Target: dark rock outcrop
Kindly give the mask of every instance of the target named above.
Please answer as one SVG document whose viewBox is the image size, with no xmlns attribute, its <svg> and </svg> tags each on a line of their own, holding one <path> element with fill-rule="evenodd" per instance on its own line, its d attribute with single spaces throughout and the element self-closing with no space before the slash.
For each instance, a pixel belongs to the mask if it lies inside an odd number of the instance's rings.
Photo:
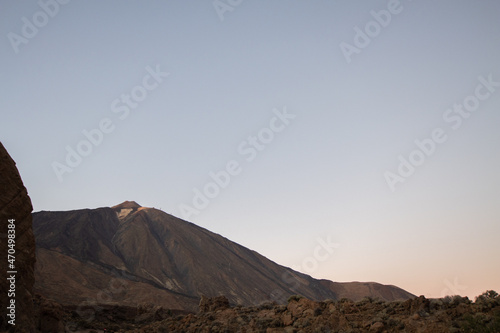
<svg viewBox="0 0 500 333">
<path fill-rule="evenodd" d="M 11 299 L 15 300 L 15 332 L 34 332 L 35 328 L 33 301 L 34 271 L 35 259 L 35 240 L 32 228 L 32 204 L 15 163 L 1 143 L 0 144 L 0 272 L 0 305 L 1 309 L 0 326 L 0 331 L 14 330 L 14 326 L 9 325 L 6 311 Z M 9 224 L 15 226 L 15 261 L 8 262 L 7 257 L 9 246 L 8 230 L 14 230 L 13 228 L 9 229 Z M 6 278 L 15 275 L 15 297 L 7 297 L 11 284 Z M 13 274 L 7 274 L 7 270 L 18 272 Z M 9 220 L 15 220 L 14 224 L 9 223 Z"/>
<path fill-rule="evenodd" d="M 40 295 L 35 295 L 34 300 L 35 310 L 36 308 L 35 317 L 35 323 L 37 328 L 40 333 L 63 333 L 66 331 L 64 325 L 64 319 L 65 313 L 63 307 L 59 304 L 53 301 L 46 299 Z"/>
<path fill-rule="evenodd" d="M 113 304 L 133 307 L 140 303 L 148 303 L 174 310 L 197 311 L 200 296 L 214 297 L 225 294 L 230 304 L 248 306 L 270 301 L 284 304 L 290 295 L 299 294 L 312 300 L 336 299 L 347 297 L 357 300 L 366 296 L 379 297 L 384 300 L 407 299 L 415 296 L 395 286 L 386 286 L 374 283 L 334 283 L 330 281 L 316 279 L 278 264 L 251 250 L 196 225 L 182 220 L 157 209 L 144 207 L 131 200 L 113 207 L 60 212 L 38 212 L 33 214 L 33 225 L 37 243 L 36 292 L 65 305 L 85 304 L 89 299 L 96 304 Z"/>
</svg>

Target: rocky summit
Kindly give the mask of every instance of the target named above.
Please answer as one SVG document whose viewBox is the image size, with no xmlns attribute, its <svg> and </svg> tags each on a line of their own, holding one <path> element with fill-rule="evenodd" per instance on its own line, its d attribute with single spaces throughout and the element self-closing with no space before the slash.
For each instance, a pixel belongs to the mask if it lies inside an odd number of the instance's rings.
<svg viewBox="0 0 500 333">
<path fill-rule="evenodd" d="M 284 304 L 290 295 L 299 294 L 312 300 L 339 299 L 346 296 L 357 301 L 366 296 L 379 298 L 387 301 L 408 299 L 415 296 L 399 288 L 375 283 L 337 283 L 326 280 L 319 280 L 278 264 L 251 250 L 198 226 L 175 217 L 157 209 L 144 207 L 133 201 L 128 201 L 112 207 L 59 212 L 38 212 L 33 214 L 33 223 L 37 246 L 37 258 L 35 291 L 64 305 L 83 306 L 95 304 L 130 306 L 134 307 L 142 303 L 149 303 L 173 310 L 197 312 L 200 296 L 215 297 L 224 294 L 231 305 L 250 306 L 270 301 Z"/>
</svg>

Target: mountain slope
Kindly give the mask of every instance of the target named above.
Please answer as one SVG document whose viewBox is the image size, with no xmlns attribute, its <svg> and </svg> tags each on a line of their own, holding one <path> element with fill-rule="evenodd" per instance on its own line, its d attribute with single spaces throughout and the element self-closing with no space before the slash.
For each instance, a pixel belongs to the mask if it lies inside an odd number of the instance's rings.
<svg viewBox="0 0 500 333">
<path fill-rule="evenodd" d="M 357 285 L 338 283 L 325 280 L 319 280 L 279 265 L 262 256 L 219 235 L 156 209 L 142 207 L 134 202 L 126 202 L 110 208 L 88 209 L 64 212 L 39 212 L 33 214 L 33 223 L 39 261 L 36 270 L 35 290 L 64 304 L 75 304 L 91 299 L 98 303 L 115 303 L 134 306 L 141 302 L 150 302 L 171 308 L 196 311 L 200 295 L 212 296 L 225 295 L 233 304 L 250 305 L 272 300 L 284 302 L 289 295 L 300 294 L 313 300 L 333 299 L 350 296 L 355 299 L 366 296 L 378 297 L 389 300 L 410 298 L 414 296 L 399 288 L 370 283 Z M 73 289 L 75 293 L 66 293 L 66 286 Z M 108 281 L 116 286 L 107 286 Z"/>
</svg>

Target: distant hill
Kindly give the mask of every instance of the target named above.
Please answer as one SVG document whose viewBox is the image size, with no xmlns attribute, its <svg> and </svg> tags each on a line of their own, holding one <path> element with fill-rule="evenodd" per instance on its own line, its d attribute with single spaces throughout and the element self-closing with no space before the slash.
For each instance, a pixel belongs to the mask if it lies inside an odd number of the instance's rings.
<svg viewBox="0 0 500 333">
<path fill-rule="evenodd" d="M 33 226 L 36 242 L 37 260 L 35 268 L 35 291 L 64 305 L 93 304 L 110 304 L 133 306 L 142 303 L 150 303 L 180 310 L 197 311 L 201 294 L 210 297 L 225 295 L 231 304 L 250 306 L 273 300 L 283 304 L 291 294 L 299 294 L 313 300 L 349 298 L 359 300 L 366 296 L 390 301 L 410 299 L 415 296 L 397 287 L 371 283 L 339 283 L 326 280 L 318 280 L 278 264 L 253 251 L 205 229 L 156 209 L 143 207 L 134 202 L 128 201 L 114 207 L 60 212 L 38 212 L 33 214 Z"/>
</svg>

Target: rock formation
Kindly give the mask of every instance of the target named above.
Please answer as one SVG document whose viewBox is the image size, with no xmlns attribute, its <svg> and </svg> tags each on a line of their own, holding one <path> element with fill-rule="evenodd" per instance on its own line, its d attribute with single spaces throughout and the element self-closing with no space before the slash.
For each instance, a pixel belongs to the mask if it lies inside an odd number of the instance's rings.
<svg viewBox="0 0 500 333">
<path fill-rule="evenodd" d="M 0 331 L 10 330 L 14 331 L 14 327 L 7 322 L 13 317 L 8 317 L 6 311 L 12 312 L 7 308 L 10 304 L 11 300 L 15 300 L 15 332 L 34 332 L 35 326 L 33 315 L 34 311 L 33 304 L 33 296 L 35 253 L 35 241 L 32 229 L 32 204 L 15 163 L 1 143 L 0 144 L 0 296 L 1 315 L 0 320 Z M 9 243 L 9 230 L 15 230 L 15 249 L 13 242 Z M 15 261 L 8 261 L 8 256 L 9 244 L 12 253 L 15 257 Z M 9 297 L 9 292 L 15 284 L 15 289 L 13 297 Z M 11 270 L 17 273 L 6 273 Z M 7 280 L 8 276 L 15 279 Z M 13 224 L 8 222 L 14 220 Z"/>
</svg>

